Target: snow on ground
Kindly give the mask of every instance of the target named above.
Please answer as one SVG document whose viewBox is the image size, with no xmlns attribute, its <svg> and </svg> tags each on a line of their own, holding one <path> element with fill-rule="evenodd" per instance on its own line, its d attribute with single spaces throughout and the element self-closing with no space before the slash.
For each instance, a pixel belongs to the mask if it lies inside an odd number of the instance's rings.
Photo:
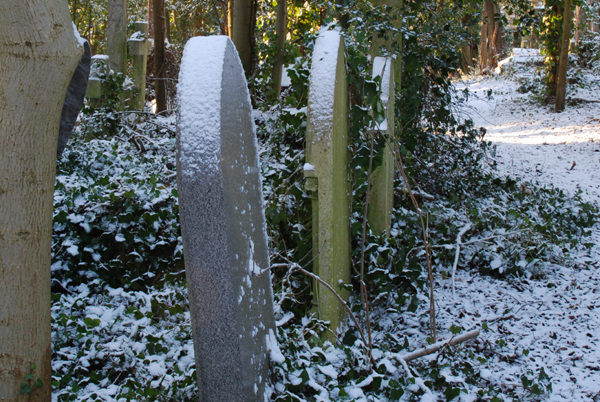
<svg viewBox="0 0 600 402">
<path fill-rule="evenodd" d="M 520 279 L 500 280 L 467 271 L 458 271 L 456 279 L 456 297 L 452 293 L 450 279 L 437 282 L 438 325 L 447 329 L 452 323 L 468 330 L 479 328 L 486 322 L 491 331 L 482 331 L 477 343 L 495 345 L 496 354 L 490 358 L 482 373 L 506 390 L 522 386 L 521 374 L 531 371 L 536 377 L 542 367 L 551 379 L 553 392 L 542 398 L 554 401 L 600 401 L 600 271 L 597 264 L 600 259 L 600 223 L 587 241 L 594 243 L 592 250 L 576 250 L 571 253 L 572 261 L 552 267 L 543 280 Z M 571 193 L 581 190 L 584 201 L 600 202 L 600 80 L 587 77 L 583 88 L 579 88 L 572 96 L 590 101 L 567 107 L 563 113 L 557 114 L 550 109 L 529 103 L 530 95 L 516 92 L 519 85 L 515 77 L 477 77 L 458 84 L 459 89 L 467 87 L 471 93 L 465 112 L 472 117 L 476 125 L 487 128 L 486 139 L 497 145 L 497 160 L 500 173 L 550 186 L 561 188 Z"/>
<path fill-rule="evenodd" d="M 564 112 L 556 114 L 551 106 L 543 107 L 530 103 L 531 93 L 517 93 L 519 75 L 511 78 L 499 77 L 472 79 L 459 84 L 458 88 L 468 87 L 470 94 L 465 113 L 472 118 L 476 126 L 481 126 L 487 129 L 485 139 L 497 144 L 497 160 L 500 173 L 518 177 L 545 185 L 551 185 L 575 193 L 578 189 L 583 191 L 582 198 L 587 201 L 600 201 L 600 78 L 583 75 L 580 88 L 571 86 L 567 90 L 568 97 L 585 100 L 576 106 L 567 106 Z"/>
</svg>

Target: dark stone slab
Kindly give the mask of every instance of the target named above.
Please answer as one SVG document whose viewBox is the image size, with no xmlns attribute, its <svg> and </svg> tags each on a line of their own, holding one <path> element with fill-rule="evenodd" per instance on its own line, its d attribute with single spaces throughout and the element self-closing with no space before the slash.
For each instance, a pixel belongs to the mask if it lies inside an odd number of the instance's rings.
<svg viewBox="0 0 600 402">
<path fill-rule="evenodd" d="M 57 156 L 61 157 L 67 144 L 79 113 L 83 105 L 90 72 L 91 60 L 91 51 L 89 43 L 85 40 L 84 45 L 84 53 L 71 79 L 64 101 L 60 124 L 57 152 Z"/>
<path fill-rule="evenodd" d="M 263 401 L 268 370 L 268 345 L 274 337 L 273 299 L 269 273 L 255 275 L 269 265 L 257 144 L 251 112 L 250 98 L 241 62 L 231 40 L 226 36 L 192 38 L 186 45 L 183 56 L 178 88 L 178 187 L 183 241 L 200 395 L 201 401 Z"/>
</svg>

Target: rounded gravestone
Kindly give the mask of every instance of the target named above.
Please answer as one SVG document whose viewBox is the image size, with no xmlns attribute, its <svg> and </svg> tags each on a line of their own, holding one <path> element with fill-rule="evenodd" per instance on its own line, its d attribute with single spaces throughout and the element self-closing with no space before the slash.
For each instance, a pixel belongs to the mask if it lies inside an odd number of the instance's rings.
<svg viewBox="0 0 600 402">
<path fill-rule="evenodd" d="M 343 39 L 339 31 L 326 28 L 321 29 L 314 47 L 309 83 L 306 141 L 306 188 L 312 193 L 313 257 L 313 271 L 336 291 L 347 301 L 350 295 L 349 290 L 344 285 L 351 284 L 350 216 L 351 203 L 348 166 L 349 161 L 348 148 L 348 93 L 346 77 L 345 48 Z M 321 319 L 330 322 L 331 329 L 336 332 L 347 320 L 345 307 L 330 290 L 320 283 L 314 283 L 313 302 Z"/>
<path fill-rule="evenodd" d="M 178 89 L 178 186 L 183 242 L 200 396 L 202 401 L 232 401 L 263 400 L 268 369 L 267 346 L 274 336 L 273 300 L 269 273 L 255 275 L 269 265 L 257 145 L 248 89 L 239 57 L 230 39 L 224 36 L 195 37 L 186 44 L 182 60 Z"/>
</svg>

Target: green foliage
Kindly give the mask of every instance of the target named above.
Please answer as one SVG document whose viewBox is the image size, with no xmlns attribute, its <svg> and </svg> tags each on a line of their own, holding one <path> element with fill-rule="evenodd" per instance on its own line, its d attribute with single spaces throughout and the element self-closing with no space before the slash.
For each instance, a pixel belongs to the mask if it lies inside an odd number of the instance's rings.
<svg viewBox="0 0 600 402">
<path fill-rule="evenodd" d="M 138 290 L 170 280 L 184 269 L 180 241 L 175 173 L 174 137 L 168 131 L 148 125 L 137 127 L 147 134 L 139 134 L 133 129 L 123 130 L 120 136 L 84 143 L 80 137 L 76 136 L 58 164 L 55 198 L 53 251 L 53 277 L 65 287 L 71 282 L 75 284 L 98 278 L 114 287 L 124 287 Z"/>
<path fill-rule="evenodd" d="M 38 377 L 38 378 L 34 380 L 34 377 L 37 366 L 35 363 L 31 363 L 29 372 L 25 375 L 24 382 L 20 386 L 20 395 L 26 394 L 30 394 L 36 390 L 40 389 L 44 386 L 42 379 Z"/>
<path fill-rule="evenodd" d="M 72 288 L 77 293 L 53 294 L 52 315 L 53 337 L 53 380 L 54 394 L 59 402 L 83 398 L 87 400 L 107 400 L 99 395 L 109 395 L 116 400 L 123 398 L 128 400 L 187 401 L 197 400 L 197 395 L 190 322 L 185 288 L 170 285 L 156 289 L 149 289 L 144 293 L 109 287 L 98 279 Z"/>
</svg>

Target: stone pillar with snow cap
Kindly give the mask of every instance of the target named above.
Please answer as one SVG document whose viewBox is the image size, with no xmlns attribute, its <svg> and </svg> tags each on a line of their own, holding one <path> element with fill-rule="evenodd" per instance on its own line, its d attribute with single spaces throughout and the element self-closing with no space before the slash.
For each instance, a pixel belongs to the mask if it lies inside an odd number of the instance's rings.
<svg viewBox="0 0 600 402">
<path fill-rule="evenodd" d="M 136 91 L 133 101 L 133 105 L 136 110 L 143 111 L 145 103 L 145 91 L 146 83 L 147 61 L 149 50 L 148 34 L 149 26 L 148 22 L 144 21 L 139 21 L 134 24 L 135 33 L 128 40 L 129 53 L 133 58 L 133 72 L 132 77 L 135 85 Z"/>
<path fill-rule="evenodd" d="M 268 372 L 268 349 L 276 342 L 274 334 L 273 299 L 269 272 L 258 275 L 269 263 L 257 144 L 248 89 L 239 57 L 231 40 L 226 36 L 195 37 L 185 45 L 178 84 L 178 186 L 180 213 L 200 400 L 207 401 L 261 401 L 265 399 L 265 383 Z"/>
<path fill-rule="evenodd" d="M 348 172 L 348 91 L 346 78 L 345 49 L 343 39 L 339 31 L 322 28 L 315 43 L 309 82 L 306 143 L 306 163 L 304 168 L 307 189 L 311 194 L 312 203 L 313 249 L 313 272 L 337 291 L 347 301 L 351 292 L 344 286 L 351 283 L 351 260 L 349 220 L 350 216 L 351 200 Z M 331 291 L 316 281 L 313 285 L 313 301 L 320 319 L 330 322 L 331 329 L 335 332 L 346 320 L 346 313 L 344 307 Z"/>
<path fill-rule="evenodd" d="M 382 163 L 372 171 L 371 184 L 368 214 L 368 221 L 373 232 L 379 235 L 384 233 L 389 236 L 390 231 L 394 197 L 393 188 L 394 182 L 395 162 L 392 148 L 394 139 L 394 72 L 393 59 L 385 57 L 374 57 L 372 77 L 381 77 L 381 99 L 385 112 L 385 119 L 373 127 L 371 134 L 375 136 L 376 141 L 384 135 L 386 143 L 382 151 Z"/>
</svg>

